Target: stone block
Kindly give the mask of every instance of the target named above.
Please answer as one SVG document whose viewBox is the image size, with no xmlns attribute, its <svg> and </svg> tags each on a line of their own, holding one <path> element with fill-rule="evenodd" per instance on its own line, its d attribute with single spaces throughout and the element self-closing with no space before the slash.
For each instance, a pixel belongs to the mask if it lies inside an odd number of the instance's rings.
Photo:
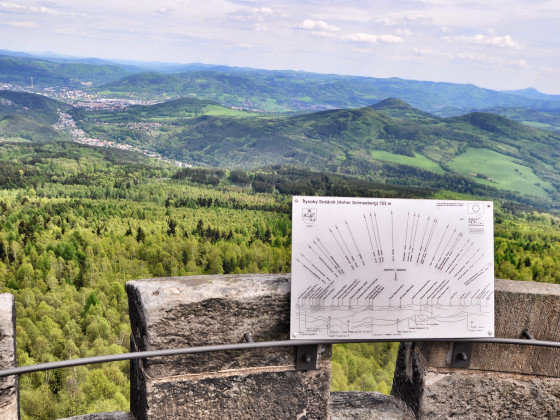
<svg viewBox="0 0 560 420">
<path fill-rule="evenodd" d="M 474 343 L 469 369 L 452 369 L 449 365 L 450 342 L 424 342 L 419 343 L 402 343 L 399 349 L 392 394 L 404 400 L 420 418 L 449 418 L 453 417 L 469 419 L 502 418 L 560 418 L 560 349 L 555 348 L 502 344 Z M 497 279 L 495 283 L 495 336 L 503 338 L 522 338 L 522 333 L 525 328 L 538 340 L 560 342 L 560 286 L 533 282 L 522 282 Z"/>
<path fill-rule="evenodd" d="M 415 415 L 403 402 L 393 397 L 376 392 L 350 392 L 332 392 L 330 400 L 331 416 L 331 420 L 415 420 Z"/>
<path fill-rule="evenodd" d="M 130 413 L 119 411 L 120 412 L 115 412 L 95 413 L 80 415 L 62 419 L 57 420 L 136 420 L 134 416 Z"/>
<path fill-rule="evenodd" d="M 0 295 L 0 369 L 7 369 L 17 367 L 16 357 L 15 316 L 15 303 L 13 295 L 5 293 Z M 10 420 L 19 419 L 19 404 L 18 381 L 17 376 L 9 376 L 0 379 L 0 419 Z"/>
<path fill-rule="evenodd" d="M 206 353 L 140 360 L 131 362 L 131 410 L 139 419 L 212 418 L 219 413 L 225 418 L 292 418 L 327 419 L 330 382 L 330 346 L 320 346 L 317 371 L 295 371 L 295 347 Z M 250 332 L 255 341 L 275 341 L 289 339 L 290 289 L 290 275 L 222 275 L 138 280 L 127 282 L 127 289 L 132 330 L 131 349 L 138 351 L 237 343 L 241 342 L 244 332 Z"/>
<path fill-rule="evenodd" d="M 521 375 L 502 374 L 497 372 L 460 370 L 452 373 L 447 373 L 428 371 L 425 378 L 426 384 L 422 398 L 422 403 L 418 413 L 420 419 L 443 420 L 454 418 L 465 420 L 485 420 L 506 419 L 529 420 L 555 420 L 560 418 L 560 379 Z"/>
</svg>

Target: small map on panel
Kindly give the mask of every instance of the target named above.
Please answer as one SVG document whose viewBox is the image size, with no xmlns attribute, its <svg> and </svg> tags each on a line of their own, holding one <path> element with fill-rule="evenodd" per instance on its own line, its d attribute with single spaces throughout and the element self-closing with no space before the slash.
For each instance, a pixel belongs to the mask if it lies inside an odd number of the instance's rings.
<svg viewBox="0 0 560 420">
<path fill-rule="evenodd" d="M 294 196 L 293 201 L 292 230 L 291 339 L 302 339 L 433 338 L 469 338 L 494 336 L 494 263 L 493 240 L 493 203 L 485 201 L 464 201 Z"/>
</svg>

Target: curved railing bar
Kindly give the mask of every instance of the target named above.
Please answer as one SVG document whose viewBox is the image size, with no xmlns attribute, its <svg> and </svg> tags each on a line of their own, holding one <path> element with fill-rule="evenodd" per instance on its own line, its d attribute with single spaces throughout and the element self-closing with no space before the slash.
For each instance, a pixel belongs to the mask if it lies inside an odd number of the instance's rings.
<svg viewBox="0 0 560 420">
<path fill-rule="evenodd" d="M 335 344 L 355 342 L 395 342 L 395 339 L 361 339 L 357 340 L 292 340 L 257 342 L 249 342 L 232 344 L 212 345 L 195 347 L 148 351 L 133 352 L 118 354 L 75 359 L 24 366 L 0 370 L 0 377 L 23 374 L 54 369 L 101 363 L 146 358 L 173 356 L 178 355 L 224 351 L 241 350 L 261 348 L 290 347 L 323 344 Z M 458 342 L 481 343 L 507 344 L 537 346 L 560 348 L 560 342 L 543 341 L 531 339 L 491 338 L 464 339 L 446 339 L 413 339 L 403 340 L 407 342 Z"/>
</svg>

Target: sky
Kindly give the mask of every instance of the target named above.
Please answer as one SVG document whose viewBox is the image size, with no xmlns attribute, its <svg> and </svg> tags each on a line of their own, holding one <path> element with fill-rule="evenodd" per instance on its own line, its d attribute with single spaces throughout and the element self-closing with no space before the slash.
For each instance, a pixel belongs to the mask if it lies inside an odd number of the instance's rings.
<svg viewBox="0 0 560 420">
<path fill-rule="evenodd" d="M 266 69 L 291 70 L 377 77 L 398 77 L 408 79 L 471 84 L 495 90 L 520 89 L 533 87 L 545 93 L 560 94 L 560 0 L 487 0 L 483 2 L 444 0 L 291 0 L 276 1 L 246 0 L 44 0 L 0 0 L 0 49 L 36 53 L 52 52 L 70 56 L 125 60 L 218 64 Z"/>
</svg>

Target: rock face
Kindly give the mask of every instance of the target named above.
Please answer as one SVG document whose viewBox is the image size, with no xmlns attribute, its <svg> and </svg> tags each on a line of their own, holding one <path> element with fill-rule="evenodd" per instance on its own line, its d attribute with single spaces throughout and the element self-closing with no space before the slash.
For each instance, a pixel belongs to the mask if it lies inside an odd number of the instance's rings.
<svg viewBox="0 0 560 420">
<path fill-rule="evenodd" d="M 319 346 L 318 370 L 295 371 L 295 347 L 207 353 L 132 361 L 131 366 L 131 412 L 139 419 L 257 418 L 329 419 L 330 359 L 330 346 Z M 289 336 L 290 291 L 288 275 L 247 275 L 243 276 L 206 276 L 137 280 L 126 283 L 132 329 L 131 348 L 138 351 L 188 347 L 242 342 L 243 333 L 250 332 L 254 341 L 288 340 Z"/>
<path fill-rule="evenodd" d="M 453 418 L 482 420 L 503 418 L 516 419 L 560 419 L 560 348 L 474 343 L 470 365 L 467 369 L 451 369 L 448 363 L 451 343 L 427 342 L 422 343 L 402 343 L 399 349 L 392 394 L 406 402 L 419 419 L 446 419 Z M 510 338 L 522 338 L 522 331 L 527 329 L 536 340 L 560 342 L 560 289 L 559 285 L 503 280 L 495 280 L 495 337 Z"/>
<path fill-rule="evenodd" d="M 7 294 L 0 294 L 0 369 L 7 369 L 17 367 L 16 358 L 15 315 L 15 304 L 13 295 Z M 11 376 L 0 378 L 0 419 L 5 420 L 10 420 L 19 419 L 19 401 L 17 376 Z"/>
</svg>

